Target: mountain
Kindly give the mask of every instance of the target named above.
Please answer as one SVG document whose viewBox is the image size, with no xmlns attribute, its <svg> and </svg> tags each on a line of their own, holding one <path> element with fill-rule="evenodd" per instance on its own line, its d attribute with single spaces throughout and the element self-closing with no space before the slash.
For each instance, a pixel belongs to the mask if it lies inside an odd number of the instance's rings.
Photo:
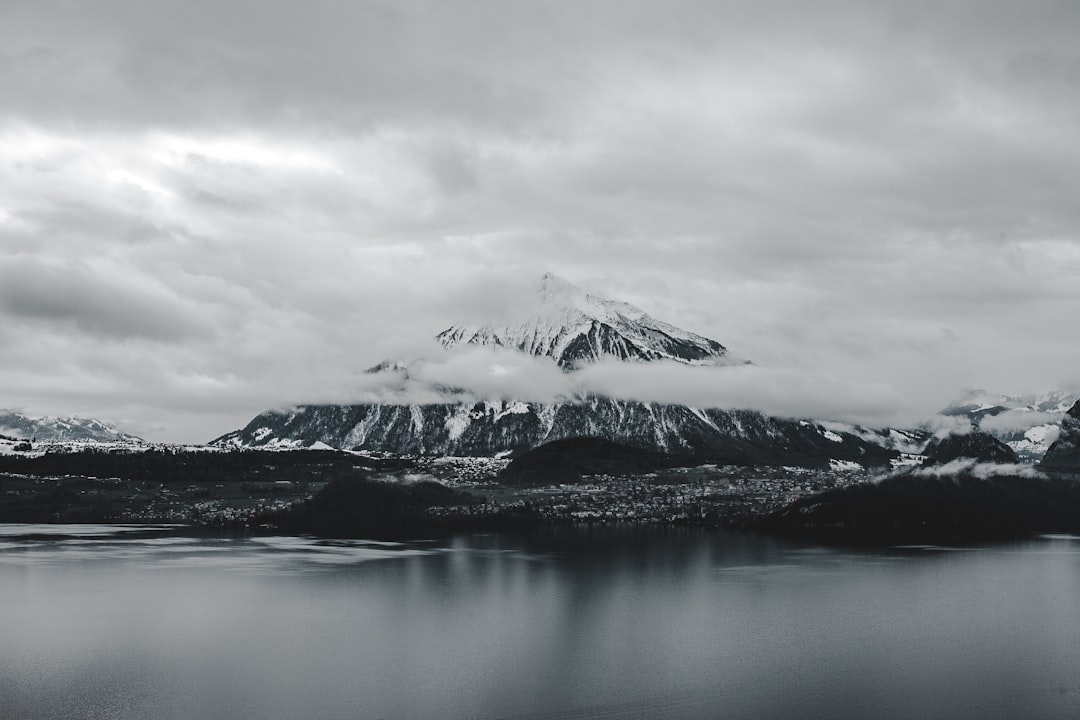
<svg viewBox="0 0 1080 720">
<path fill-rule="evenodd" d="M 1016 538 L 1038 533 L 1056 532 L 1073 533 L 1080 531 L 1080 483 L 1068 479 L 1007 475 L 980 476 L 969 470 L 949 475 L 939 475 L 908 471 L 874 483 L 862 483 L 805 497 L 778 511 L 746 522 L 748 529 L 823 542 L 849 545 L 950 544 Z"/>
<path fill-rule="evenodd" d="M 452 524 L 441 523 L 427 512 L 434 507 L 477 505 L 482 503 L 484 498 L 465 492 L 451 489 L 435 481 L 397 482 L 383 481 L 361 476 L 334 479 L 311 498 L 279 512 L 272 512 L 263 520 L 288 533 L 308 533 L 326 537 L 356 537 L 390 539 L 415 539 L 418 533 L 425 534 Z"/>
<path fill-rule="evenodd" d="M 896 454 L 891 463 L 895 466 L 920 465 L 923 461 L 922 454 L 934 434 L 929 431 L 919 428 L 900 429 L 887 427 L 883 428 L 867 428 L 862 426 L 836 422 L 820 422 L 822 428 L 841 434 L 849 434 Z"/>
<path fill-rule="evenodd" d="M 1080 397 L 1076 392 L 1056 390 L 1040 394 L 1031 394 L 1019 396 L 1009 396 L 977 388 L 969 388 L 940 413 L 944 415 L 965 415 L 977 419 L 988 416 L 993 416 L 1010 409 L 1018 409 L 1030 412 L 1065 413 Z"/>
<path fill-rule="evenodd" d="M 141 439 L 123 432 L 110 425 L 97 420 L 77 417 L 36 417 L 5 410 L 0 412 L 0 434 L 23 440 L 28 440 L 41 443 L 78 442 L 105 443 L 142 443 Z"/>
<path fill-rule="evenodd" d="M 1012 448 L 1021 461 L 1031 463 L 1041 460 L 1057 433 L 1058 425 L 1068 409 L 1080 399 L 1079 393 L 1058 390 L 1037 395 L 1009 396 L 978 389 L 969 389 L 938 414 L 946 416 L 967 418 L 974 429 L 989 433 Z"/>
<path fill-rule="evenodd" d="M 924 465 L 942 465 L 959 459 L 972 459 L 980 462 L 1014 464 L 1018 462 L 1017 454 L 1011 448 L 988 433 L 974 431 L 962 434 L 951 434 L 944 438 L 932 438 L 924 452 Z"/>
<path fill-rule="evenodd" d="M 899 442 L 890 435 L 832 429 L 813 422 L 768 417 L 755 411 L 709 409 L 590 396 L 545 403 L 504 399 L 480 401 L 452 388 L 431 386 L 432 394 L 447 400 L 430 404 L 303 405 L 290 410 L 263 412 L 245 427 L 214 440 L 212 445 L 229 448 L 296 448 L 321 443 L 334 448 L 407 454 L 494 456 L 517 455 L 548 442 L 569 438 L 592 437 L 658 453 L 732 458 L 745 463 L 849 468 L 890 465 L 903 451 L 882 445 Z M 436 336 L 448 354 L 468 345 L 495 346 L 552 360 L 568 374 L 602 359 L 631 363 L 665 361 L 703 367 L 741 364 L 720 343 L 657 320 L 632 305 L 595 296 L 550 274 L 541 277 L 535 292 L 521 302 L 514 321 L 501 324 L 458 324 Z M 368 373 L 385 373 L 396 381 L 409 379 L 409 362 L 398 359 L 375 365 Z"/>
<path fill-rule="evenodd" d="M 655 319 L 640 309 L 627 303 L 601 298 L 549 273 L 540 278 L 538 291 L 524 309 L 516 313 L 516 321 L 508 324 L 455 324 L 437 335 L 436 339 L 447 349 L 464 344 L 496 346 L 518 350 L 536 356 L 548 357 L 565 369 L 573 369 L 587 363 L 606 358 L 635 362 L 661 360 L 670 360 L 693 365 L 736 365 L 744 362 L 733 358 L 725 347 L 718 342 Z"/>
<path fill-rule="evenodd" d="M 1066 414 L 1060 423 L 1060 434 L 1058 438 L 1050 447 L 1043 458 L 1041 465 L 1048 469 L 1080 472 L 1080 401 L 1077 401 Z"/>
<path fill-rule="evenodd" d="M 517 457 L 498 474 L 503 483 L 517 485 L 539 485 L 581 482 L 583 475 L 638 475 L 664 469 L 704 463 L 706 459 L 683 455 L 672 455 L 623 445 L 599 438 L 579 437 L 553 441 L 532 449 Z M 732 464 L 729 458 L 724 464 Z"/>
<path fill-rule="evenodd" d="M 577 437 L 597 437 L 628 446 L 665 453 L 732 457 L 752 463 L 820 467 L 843 465 L 886 466 L 900 454 L 850 433 L 832 431 L 817 423 L 768 417 L 755 411 L 692 408 L 688 406 L 627 401 L 595 396 L 571 402 L 543 403 L 497 401 L 419 405 L 362 404 L 358 405 L 307 405 L 284 411 L 268 411 L 256 417 L 244 428 L 213 440 L 211 445 L 234 448 L 295 448 L 321 442 L 335 448 L 410 454 L 487 456 L 517 454 L 554 440 Z"/>
</svg>

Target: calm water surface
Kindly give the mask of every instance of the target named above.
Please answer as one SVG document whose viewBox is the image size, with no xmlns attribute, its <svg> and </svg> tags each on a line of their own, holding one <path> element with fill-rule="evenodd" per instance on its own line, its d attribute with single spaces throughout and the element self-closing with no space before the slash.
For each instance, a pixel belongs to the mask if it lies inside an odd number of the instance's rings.
<svg viewBox="0 0 1080 720">
<path fill-rule="evenodd" d="M 975 549 L 907 549 L 859 553 L 803 547 L 738 535 L 667 529 L 556 530 L 530 537 L 481 534 L 441 543 L 328 542 L 301 538 L 232 539 L 190 536 L 174 529 L 0 525 L 0 718 L 218 719 L 374 718 L 1080 718 L 1080 538 L 1062 537 Z"/>
</svg>

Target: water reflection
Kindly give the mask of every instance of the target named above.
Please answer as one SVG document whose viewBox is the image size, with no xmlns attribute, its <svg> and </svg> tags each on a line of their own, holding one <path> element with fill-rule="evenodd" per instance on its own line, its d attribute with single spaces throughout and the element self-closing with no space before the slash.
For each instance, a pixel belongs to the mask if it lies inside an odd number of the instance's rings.
<svg viewBox="0 0 1080 720">
<path fill-rule="evenodd" d="M 0 716 L 27 718 L 96 717 L 119 718 L 512 718 L 661 717 L 1073 718 L 1080 712 L 1080 628 L 1080 539 L 1058 536 L 1024 544 L 965 550 L 909 549 L 860 553 L 794 546 L 763 538 L 663 528 L 548 529 L 530 536 L 474 535 L 443 543 L 340 542 L 305 538 L 235 538 L 184 536 L 172 528 L 7 528 L 0 529 Z"/>
</svg>

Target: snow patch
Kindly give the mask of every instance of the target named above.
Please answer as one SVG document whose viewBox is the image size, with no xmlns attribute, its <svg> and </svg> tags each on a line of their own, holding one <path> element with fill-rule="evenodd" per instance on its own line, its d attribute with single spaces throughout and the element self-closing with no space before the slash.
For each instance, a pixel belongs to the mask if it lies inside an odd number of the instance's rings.
<svg viewBox="0 0 1080 720">
<path fill-rule="evenodd" d="M 922 465 L 925 459 L 921 454 L 901 453 L 901 455 L 890 460 L 891 467 L 895 469 L 907 467 L 914 467 Z"/>
<path fill-rule="evenodd" d="M 501 418 L 511 415 L 526 414 L 531 412 L 530 406 L 526 403 L 518 401 L 513 401 L 515 402 L 508 403 L 506 407 L 496 412 L 494 419 L 497 423 Z"/>
</svg>

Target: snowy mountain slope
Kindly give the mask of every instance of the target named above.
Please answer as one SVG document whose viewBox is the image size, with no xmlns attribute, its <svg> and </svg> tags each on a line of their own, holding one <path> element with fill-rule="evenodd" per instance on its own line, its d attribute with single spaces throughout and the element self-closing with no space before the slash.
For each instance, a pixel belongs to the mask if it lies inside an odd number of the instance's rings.
<svg viewBox="0 0 1080 720">
<path fill-rule="evenodd" d="M 32 451 L 32 446 L 28 441 L 1 434 L 0 435 L 0 455 L 25 454 Z"/>
<path fill-rule="evenodd" d="M 1039 462 L 1058 435 L 1058 427 L 1065 414 L 1080 398 L 1079 393 L 1057 390 L 1037 395 L 1009 396 L 980 389 L 970 389 L 938 414 L 946 416 L 967 418 L 974 429 L 989 433 L 1009 446 L 1023 462 Z"/>
<path fill-rule="evenodd" d="M 141 439 L 123 432 L 108 424 L 92 419 L 73 417 L 36 417 L 5 410 L 0 412 L 0 434 L 23 440 L 32 440 L 41 443 L 76 442 L 105 443 L 142 443 Z"/>
<path fill-rule="evenodd" d="M 596 296 L 549 273 L 541 278 L 535 301 L 521 315 L 517 322 L 498 326 L 469 324 L 453 325 L 435 337 L 446 348 L 467 344 L 491 345 L 515 349 L 537 356 L 551 357 L 562 368 L 569 369 L 607 357 L 628 361 L 672 360 L 693 365 L 732 365 L 743 363 L 731 357 L 726 348 L 715 341 L 655 319 L 633 305 Z"/>
<path fill-rule="evenodd" d="M 492 456 L 523 451 L 552 440 L 574 437 L 598 437 L 631 446 L 671 453 L 722 456 L 734 462 L 829 467 L 832 461 L 854 462 L 867 466 L 886 466 L 899 454 L 848 433 L 838 433 L 811 422 L 771 418 L 753 411 L 729 411 L 591 397 L 579 402 L 542 404 L 507 401 L 426 405 L 306 405 L 288 411 L 263 413 L 245 427 L 210 443 L 220 447 L 303 447 L 318 441 L 340 449 L 380 451 L 407 454 Z"/>
<path fill-rule="evenodd" d="M 867 442 L 896 453 L 897 457 L 891 461 L 894 467 L 922 464 L 922 453 L 934 435 L 930 432 L 922 429 L 870 428 L 838 422 L 823 421 L 819 424 L 826 429 L 838 433 L 847 433 Z"/>
</svg>

